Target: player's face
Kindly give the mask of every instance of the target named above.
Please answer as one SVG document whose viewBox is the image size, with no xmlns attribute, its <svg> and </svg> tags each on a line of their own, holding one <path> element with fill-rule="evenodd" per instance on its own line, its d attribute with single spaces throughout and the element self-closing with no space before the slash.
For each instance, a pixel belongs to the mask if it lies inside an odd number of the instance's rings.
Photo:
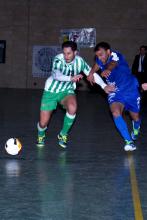
<svg viewBox="0 0 147 220">
<path fill-rule="evenodd" d="M 110 50 L 108 50 L 110 49 L 106 50 L 102 48 L 101 48 L 97 51 L 96 52 L 96 56 L 97 56 L 99 60 L 101 60 L 104 65 L 106 63 L 108 58 L 110 55 Z"/>
<path fill-rule="evenodd" d="M 143 56 L 144 56 L 146 52 L 145 48 L 142 47 L 140 50 L 140 54 Z"/>
<path fill-rule="evenodd" d="M 71 47 L 65 47 L 64 49 L 63 47 L 63 52 L 65 61 L 68 63 L 72 62 L 74 60 L 76 53 L 76 51 L 73 51 Z"/>
</svg>

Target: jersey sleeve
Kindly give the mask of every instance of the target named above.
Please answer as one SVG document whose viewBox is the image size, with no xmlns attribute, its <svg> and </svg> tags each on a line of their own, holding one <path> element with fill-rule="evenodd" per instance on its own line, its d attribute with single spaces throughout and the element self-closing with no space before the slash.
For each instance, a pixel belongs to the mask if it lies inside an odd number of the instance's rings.
<svg viewBox="0 0 147 220">
<path fill-rule="evenodd" d="M 103 90 L 107 85 L 97 73 L 95 73 L 93 74 L 95 83 L 99 85 Z"/>
<path fill-rule="evenodd" d="M 87 62 L 82 59 L 82 73 L 83 71 L 85 75 L 88 76 L 91 69 L 91 67 L 86 63 Z"/>
<path fill-rule="evenodd" d="M 62 62 L 59 58 L 55 57 L 53 61 L 52 67 L 52 71 L 59 70 L 61 70 Z"/>
<path fill-rule="evenodd" d="M 98 84 L 102 89 L 106 88 L 104 87 L 107 86 L 107 85 L 97 73 L 95 73 L 93 74 L 95 83 Z M 87 77 L 89 75 L 91 68 L 83 59 L 84 64 L 83 62 L 83 69 L 82 70 L 85 74 Z"/>
<path fill-rule="evenodd" d="M 111 52 L 111 55 L 109 61 L 110 63 L 112 61 L 119 62 L 119 57 L 117 53 L 115 52 Z"/>
<path fill-rule="evenodd" d="M 61 71 L 59 70 L 54 70 L 52 73 L 53 80 L 54 79 L 58 81 L 62 81 L 67 82 L 71 81 L 71 76 L 69 76 L 63 75 Z"/>
<path fill-rule="evenodd" d="M 71 81 L 71 77 L 69 76 L 63 75 L 62 70 L 62 68 L 63 64 L 61 60 L 56 57 L 55 58 L 53 62 L 52 71 L 52 76 L 54 80 L 61 81 L 67 81 L 65 82 Z"/>
</svg>

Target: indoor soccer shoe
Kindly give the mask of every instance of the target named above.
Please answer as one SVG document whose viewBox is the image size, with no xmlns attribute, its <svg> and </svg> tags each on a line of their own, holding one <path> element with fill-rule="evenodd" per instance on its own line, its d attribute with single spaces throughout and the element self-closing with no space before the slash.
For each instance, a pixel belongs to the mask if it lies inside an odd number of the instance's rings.
<svg viewBox="0 0 147 220">
<path fill-rule="evenodd" d="M 61 147 L 66 148 L 67 146 L 67 135 L 63 135 L 59 134 L 58 137 L 59 142 L 58 142 Z"/>
<path fill-rule="evenodd" d="M 136 129 L 133 129 L 133 131 L 131 133 L 132 140 L 135 140 L 133 141 L 137 140 L 139 133 L 140 128 Z"/>
<path fill-rule="evenodd" d="M 132 151 L 136 150 L 136 147 L 133 142 L 126 142 L 126 146 L 125 144 L 124 149 L 126 151 Z"/>
<path fill-rule="evenodd" d="M 36 145 L 39 147 L 44 147 L 45 145 L 45 135 L 41 136 L 38 136 L 37 143 Z"/>
</svg>

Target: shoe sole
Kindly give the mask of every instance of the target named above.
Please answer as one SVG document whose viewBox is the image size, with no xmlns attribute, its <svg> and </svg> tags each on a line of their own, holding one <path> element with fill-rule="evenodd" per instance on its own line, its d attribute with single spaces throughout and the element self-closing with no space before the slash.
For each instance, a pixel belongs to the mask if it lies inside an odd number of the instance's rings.
<svg viewBox="0 0 147 220">
<path fill-rule="evenodd" d="M 59 146 L 63 147 L 61 148 L 66 148 L 68 146 L 63 145 L 65 144 L 59 143 Z"/>
<path fill-rule="evenodd" d="M 46 145 L 44 144 L 36 144 L 37 147 L 44 147 Z"/>
<path fill-rule="evenodd" d="M 66 148 L 68 146 L 66 145 L 65 145 L 62 143 L 59 142 L 62 141 L 62 140 L 59 135 L 57 137 L 59 141 L 58 143 L 60 147 L 61 145 L 62 148 Z"/>
<path fill-rule="evenodd" d="M 124 149 L 126 152 L 131 151 L 135 151 L 136 149 L 137 148 L 127 149 L 124 148 Z"/>
</svg>

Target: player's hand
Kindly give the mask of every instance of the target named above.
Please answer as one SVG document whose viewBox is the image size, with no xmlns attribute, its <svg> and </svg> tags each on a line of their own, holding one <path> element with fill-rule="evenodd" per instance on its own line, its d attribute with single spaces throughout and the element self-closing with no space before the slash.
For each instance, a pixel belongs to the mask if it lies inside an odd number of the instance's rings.
<svg viewBox="0 0 147 220">
<path fill-rule="evenodd" d="M 109 70 L 104 70 L 101 74 L 101 76 L 107 78 L 111 73 L 111 71 Z"/>
<path fill-rule="evenodd" d="M 81 74 L 77 74 L 79 75 L 72 76 L 71 79 L 72 82 L 79 82 L 83 77 L 83 75 Z"/>
<path fill-rule="evenodd" d="M 147 90 L 147 83 L 143 83 L 141 86 L 143 90 Z"/>
<path fill-rule="evenodd" d="M 93 74 L 89 74 L 91 75 L 87 76 L 87 79 L 90 83 L 92 85 L 95 83 Z"/>
<path fill-rule="evenodd" d="M 108 94 L 115 91 L 116 89 L 114 85 L 108 85 L 104 87 L 104 91 Z"/>
</svg>

